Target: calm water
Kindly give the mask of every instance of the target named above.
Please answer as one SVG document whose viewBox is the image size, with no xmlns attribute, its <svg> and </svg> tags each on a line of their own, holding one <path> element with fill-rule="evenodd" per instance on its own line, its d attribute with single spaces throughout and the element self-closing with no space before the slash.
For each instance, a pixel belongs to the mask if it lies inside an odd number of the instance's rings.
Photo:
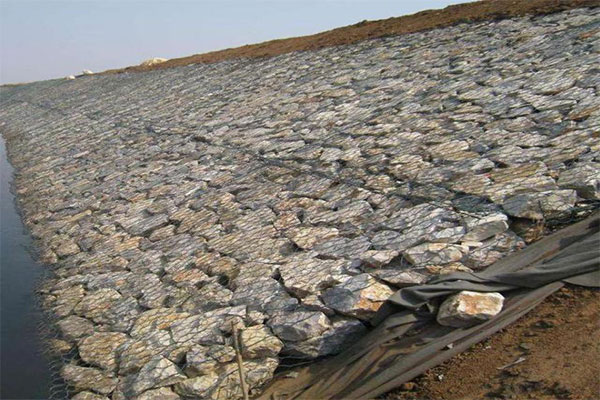
<svg viewBox="0 0 600 400">
<path fill-rule="evenodd" d="M 35 287 L 44 269 L 33 260 L 28 250 L 31 245 L 31 239 L 25 231 L 15 206 L 14 197 L 10 191 L 13 170 L 7 160 L 4 141 L 0 136 L 0 173 L 1 177 L 0 200 L 0 310 L 0 339 L 1 343 L 0 356 L 0 399 L 45 399 L 49 398 L 50 370 L 46 359 L 42 354 L 42 344 L 39 335 L 38 326 L 42 318 L 36 302 Z"/>
</svg>

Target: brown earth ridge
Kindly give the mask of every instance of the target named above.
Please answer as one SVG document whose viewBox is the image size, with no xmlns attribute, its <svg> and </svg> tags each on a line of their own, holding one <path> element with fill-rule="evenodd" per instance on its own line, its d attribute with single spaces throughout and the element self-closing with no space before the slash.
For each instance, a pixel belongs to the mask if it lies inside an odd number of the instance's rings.
<svg viewBox="0 0 600 400">
<path fill-rule="evenodd" d="M 452 5 L 440 10 L 426 10 L 410 15 L 372 21 L 362 21 L 356 24 L 333 29 L 311 35 L 274 40 L 172 59 L 162 63 L 148 66 L 139 65 L 109 70 L 101 73 L 113 73 L 136 72 L 170 68 L 201 63 L 211 63 L 240 58 L 258 58 L 271 57 L 297 51 L 309 51 L 334 46 L 346 45 L 370 39 L 411 33 L 450 26 L 460 23 L 479 22 L 487 20 L 498 20 L 520 16 L 549 14 L 575 8 L 600 6 L 600 0 L 484 0 L 481 1 Z"/>
</svg>

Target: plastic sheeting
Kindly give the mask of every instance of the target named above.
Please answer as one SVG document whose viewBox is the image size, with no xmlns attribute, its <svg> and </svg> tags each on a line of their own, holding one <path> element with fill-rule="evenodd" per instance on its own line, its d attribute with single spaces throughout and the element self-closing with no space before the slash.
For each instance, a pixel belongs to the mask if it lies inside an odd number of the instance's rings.
<svg viewBox="0 0 600 400">
<path fill-rule="evenodd" d="M 362 399 L 373 398 L 395 388 L 459 353 L 510 324 L 533 308 L 549 295 L 563 286 L 564 282 L 590 287 L 600 287 L 600 214 L 595 214 L 587 219 L 557 232 L 508 257 L 504 258 L 480 273 L 456 273 L 438 277 L 425 284 L 402 289 L 395 293 L 380 310 L 372 322 L 376 327 L 353 346 L 337 356 L 298 370 L 292 379 L 283 375 L 274 379 L 259 398 L 266 399 Z M 470 328 L 453 328 L 441 326 L 435 322 L 435 314 L 429 311 L 433 303 L 462 290 L 471 290 L 483 292 L 502 292 L 506 299 L 502 312 L 492 319 Z"/>
</svg>

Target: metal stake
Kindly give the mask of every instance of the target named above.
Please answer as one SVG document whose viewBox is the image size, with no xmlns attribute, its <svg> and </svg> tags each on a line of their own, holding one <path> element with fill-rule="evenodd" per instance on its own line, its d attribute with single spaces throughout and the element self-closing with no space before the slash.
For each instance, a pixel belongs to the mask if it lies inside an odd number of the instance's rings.
<svg viewBox="0 0 600 400">
<path fill-rule="evenodd" d="M 233 320 L 231 324 L 232 326 L 232 331 L 234 348 L 236 352 L 236 357 L 237 361 L 241 387 L 243 395 L 243 400 L 249 400 L 248 393 L 248 389 L 247 384 L 245 380 L 245 374 L 240 346 L 238 333 L 239 333 Z"/>
</svg>

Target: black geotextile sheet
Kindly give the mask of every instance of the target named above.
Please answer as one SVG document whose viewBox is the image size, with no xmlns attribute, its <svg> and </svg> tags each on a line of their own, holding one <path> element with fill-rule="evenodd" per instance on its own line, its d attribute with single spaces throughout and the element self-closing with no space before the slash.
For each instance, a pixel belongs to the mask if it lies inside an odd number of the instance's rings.
<svg viewBox="0 0 600 400">
<path fill-rule="evenodd" d="M 600 287 L 600 212 L 585 220 L 561 230 L 497 262 L 480 273 L 455 273 L 437 277 L 426 284 L 401 289 L 392 295 L 373 320 L 374 329 L 341 354 L 274 379 L 259 398 L 268 399 L 370 399 L 393 389 L 459 353 L 510 324 L 533 308 L 549 295 L 563 286 L 563 282 L 590 287 Z M 455 328 L 440 326 L 435 320 L 435 314 L 429 312 L 429 305 L 461 290 L 470 290 L 482 292 L 501 292 L 506 298 L 502 312 L 490 320 L 470 328 Z"/>
</svg>

